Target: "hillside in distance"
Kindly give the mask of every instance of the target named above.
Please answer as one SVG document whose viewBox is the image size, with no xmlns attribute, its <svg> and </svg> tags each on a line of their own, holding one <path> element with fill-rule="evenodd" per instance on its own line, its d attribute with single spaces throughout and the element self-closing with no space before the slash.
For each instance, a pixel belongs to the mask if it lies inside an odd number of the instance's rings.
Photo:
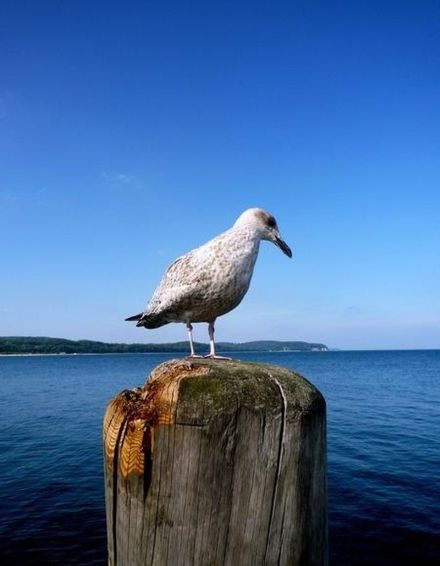
<svg viewBox="0 0 440 566">
<path fill-rule="evenodd" d="M 189 349 L 187 341 L 168 343 L 130 343 L 107 343 L 98 341 L 82 340 L 77 341 L 59 338 L 41 337 L 0 337 L 0 354 L 100 354 L 123 353 L 187 353 Z M 328 347 L 323 344 L 298 341 L 284 341 L 265 340 L 240 343 L 222 342 L 216 343 L 216 351 L 221 352 L 233 352 L 246 351 L 250 352 L 313 351 L 328 351 Z M 197 352 L 204 354 L 209 352 L 209 345 L 204 343 L 194 343 Z"/>
</svg>

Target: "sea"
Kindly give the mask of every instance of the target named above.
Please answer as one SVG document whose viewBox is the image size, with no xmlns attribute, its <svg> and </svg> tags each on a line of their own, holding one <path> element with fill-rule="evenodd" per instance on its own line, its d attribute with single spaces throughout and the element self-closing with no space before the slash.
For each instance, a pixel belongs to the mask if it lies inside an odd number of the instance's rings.
<svg viewBox="0 0 440 566">
<path fill-rule="evenodd" d="M 296 370 L 316 385 L 326 398 L 328 414 L 329 564 L 336 566 L 398 566 L 409 564 L 427 566 L 440 564 L 440 351 L 334 351 L 322 352 L 240 353 L 236 358 L 279 365 Z M 104 411 L 110 399 L 123 389 L 141 385 L 152 368 L 175 355 L 126 354 L 122 355 L 80 355 L 0 357 L 0 565 L 104 565 L 107 561 L 101 429 Z"/>
</svg>

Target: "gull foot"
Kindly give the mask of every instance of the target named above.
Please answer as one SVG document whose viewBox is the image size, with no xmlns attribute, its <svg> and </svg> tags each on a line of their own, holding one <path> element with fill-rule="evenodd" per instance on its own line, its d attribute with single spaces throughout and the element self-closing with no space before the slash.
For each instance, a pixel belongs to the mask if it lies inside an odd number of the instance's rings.
<svg viewBox="0 0 440 566">
<path fill-rule="evenodd" d="M 221 356 L 217 355 L 207 354 L 209 355 L 205 355 L 204 358 L 212 359 L 227 360 L 232 361 L 232 358 L 228 357 Z"/>
<path fill-rule="evenodd" d="M 202 358 L 205 356 L 195 354 L 191 354 L 186 357 L 190 358 Z"/>
</svg>

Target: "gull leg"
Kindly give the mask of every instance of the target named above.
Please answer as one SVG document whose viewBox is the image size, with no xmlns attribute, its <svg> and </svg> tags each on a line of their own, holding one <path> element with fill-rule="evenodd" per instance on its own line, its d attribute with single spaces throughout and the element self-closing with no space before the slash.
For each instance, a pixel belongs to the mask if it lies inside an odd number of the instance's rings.
<svg viewBox="0 0 440 566">
<path fill-rule="evenodd" d="M 186 325 L 188 332 L 190 345 L 190 349 L 191 353 L 190 352 L 190 357 L 199 357 L 201 358 L 203 356 L 197 355 L 195 354 L 193 341 L 192 334 L 193 327 L 192 327 L 191 323 L 188 322 Z"/>
<path fill-rule="evenodd" d="M 215 355 L 214 329 L 214 322 L 216 321 L 212 321 L 209 323 L 208 330 L 210 341 L 210 353 L 204 357 L 207 358 L 216 359 L 231 360 L 231 358 L 222 356 Z"/>
</svg>

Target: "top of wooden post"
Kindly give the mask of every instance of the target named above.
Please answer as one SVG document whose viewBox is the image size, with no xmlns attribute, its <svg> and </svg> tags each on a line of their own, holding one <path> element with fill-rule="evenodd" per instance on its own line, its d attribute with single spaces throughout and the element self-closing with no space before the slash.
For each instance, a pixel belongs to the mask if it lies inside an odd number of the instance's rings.
<svg viewBox="0 0 440 566">
<path fill-rule="evenodd" d="M 104 447 L 108 465 L 112 467 L 117 443 L 122 448 L 119 457 L 120 472 L 125 476 L 132 472 L 139 474 L 143 473 L 144 462 L 139 460 L 139 443 L 145 444 L 144 433 L 146 428 L 153 432 L 157 426 L 175 424 L 194 426 L 207 425 L 220 414 L 224 416 L 245 409 L 255 412 L 276 413 L 282 410 L 286 421 L 299 418 L 299 414 L 325 411 L 325 400 L 316 387 L 296 373 L 278 366 L 251 362 L 185 358 L 165 362 L 153 370 L 142 387 L 123 391 L 110 402 L 104 420 Z"/>
</svg>

